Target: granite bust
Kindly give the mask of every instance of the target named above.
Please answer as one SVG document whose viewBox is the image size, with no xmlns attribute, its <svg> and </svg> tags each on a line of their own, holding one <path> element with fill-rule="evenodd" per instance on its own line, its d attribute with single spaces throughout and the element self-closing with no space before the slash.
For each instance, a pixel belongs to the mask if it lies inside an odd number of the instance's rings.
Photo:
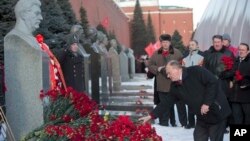
<svg viewBox="0 0 250 141">
<path fill-rule="evenodd" d="M 43 107 L 42 102 L 39 98 L 39 93 L 41 89 L 47 90 L 45 86 L 49 86 L 49 73 L 48 64 L 49 60 L 45 53 L 42 52 L 38 43 L 32 33 L 38 28 L 42 18 L 40 6 L 41 6 L 41 2 L 38 0 L 19 0 L 15 7 L 16 23 L 13 29 L 5 36 L 4 41 L 4 53 L 5 75 L 5 80 L 7 89 L 6 94 L 6 116 L 7 118 L 16 140 L 19 140 L 25 135 L 39 126 L 43 124 Z"/>
</svg>

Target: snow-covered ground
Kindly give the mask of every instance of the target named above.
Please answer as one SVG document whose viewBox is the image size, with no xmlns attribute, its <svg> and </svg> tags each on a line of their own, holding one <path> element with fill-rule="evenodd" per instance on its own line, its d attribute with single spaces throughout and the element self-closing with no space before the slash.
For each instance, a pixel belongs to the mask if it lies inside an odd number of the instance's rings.
<svg viewBox="0 0 250 141">
<path fill-rule="evenodd" d="M 194 128 L 190 129 L 186 129 L 182 127 L 181 128 L 179 123 L 178 122 L 178 127 L 173 127 L 169 126 L 171 127 L 160 126 L 160 125 L 156 123 L 156 124 L 152 125 L 155 127 L 157 134 L 161 136 L 163 140 L 164 141 L 191 141 L 195 140 L 193 138 L 193 134 Z M 229 134 L 224 134 L 224 141 L 229 141 Z"/>
<path fill-rule="evenodd" d="M 152 125 L 155 127 L 157 134 L 161 136 L 163 140 L 164 141 L 193 141 L 193 133 L 194 129 L 193 128 L 191 129 L 187 129 L 180 127 L 164 127 L 157 124 L 154 124 L 156 125 Z"/>
</svg>

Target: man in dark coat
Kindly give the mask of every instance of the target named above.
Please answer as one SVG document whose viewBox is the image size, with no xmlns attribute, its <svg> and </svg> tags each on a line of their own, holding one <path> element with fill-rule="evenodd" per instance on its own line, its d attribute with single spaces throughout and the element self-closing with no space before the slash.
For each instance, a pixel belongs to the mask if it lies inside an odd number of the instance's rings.
<svg viewBox="0 0 250 141">
<path fill-rule="evenodd" d="M 204 54 L 204 67 L 214 74 L 219 80 L 219 84 L 224 92 L 228 99 L 228 101 L 232 91 L 230 84 L 231 86 L 232 84 L 232 79 L 233 79 L 230 74 L 231 69 L 224 69 L 226 68 L 224 64 L 223 63 L 222 58 L 230 57 L 232 61 L 233 64 L 234 60 L 234 55 L 227 47 L 223 45 L 223 36 L 219 35 L 214 35 L 212 38 L 213 44 Z M 233 122 L 233 118 L 231 115 L 228 119 L 227 124 L 227 126 L 231 123 Z M 227 133 L 230 131 L 226 130 L 225 129 L 225 133 Z M 229 101 L 229 103 L 231 107 L 231 103 Z"/>
<path fill-rule="evenodd" d="M 178 62 L 173 60 L 168 63 L 166 67 L 166 73 L 173 83 L 171 85 L 171 92 L 168 96 L 169 101 L 165 103 L 161 103 L 153 110 L 149 116 L 143 117 L 139 119 L 145 122 L 153 118 L 159 117 L 167 106 L 168 107 L 173 103 L 171 99 L 178 99 L 183 100 L 186 104 L 192 108 L 194 113 L 197 115 L 197 123 L 195 127 L 194 134 L 194 141 L 208 141 L 209 139 L 212 141 L 223 141 L 223 137 L 226 126 L 226 118 L 230 115 L 231 111 L 227 100 L 220 87 L 218 87 L 218 82 L 212 73 L 205 69 L 199 66 L 194 66 L 187 68 L 183 68 Z"/>
<path fill-rule="evenodd" d="M 250 125 L 250 59 L 249 48 L 248 44 L 242 43 L 241 43 L 238 49 L 239 53 L 239 57 L 236 59 L 233 72 L 236 72 L 234 87 L 234 93 L 230 99 L 232 102 L 232 108 L 234 120 L 234 124 L 243 124 Z"/>
<path fill-rule="evenodd" d="M 84 66 L 83 57 L 79 52 L 79 48 L 78 43 L 79 45 L 79 40 L 74 36 L 70 36 L 67 42 L 67 49 L 64 50 L 59 53 L 57 53 L 57 57 L 61 65 L 61 66 L 67 86 L 73 88 L 79 92 L 83 92 L 85 91 L 84 76 Z"/>
<path fill-rule="evenodd" d="M 225 89 L 225 95 L 226 93 L 227 97 L 230 95 L 229 88 L 230 90 L 229 86 L 230 78 L 227 77 L 227 72 L 229 71 L 224 69 L 226 68 L 222 66 L 224 65 L 222 59 L 224 56 L 229 57 L 231 57 L 233 61 L 234 60 L 234 56 L 232 52 L 228 50 L 224 45 L 223 47 L 223 39 L 221 35 L 214 35 L 212 39 L 213 41 L 213 46 L 211 46 L 208 50 L 204 52 L 204 59 L 203 66 L 207 69 L 219 79 L 222 87 L 224 91 Z"/>
</svg>

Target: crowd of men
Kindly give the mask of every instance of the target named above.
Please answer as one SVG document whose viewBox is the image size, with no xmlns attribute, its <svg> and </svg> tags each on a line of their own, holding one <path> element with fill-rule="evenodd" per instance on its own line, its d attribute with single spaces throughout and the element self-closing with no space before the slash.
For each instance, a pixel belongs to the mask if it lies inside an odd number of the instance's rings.
<svg viewBox="0 0 250 141">
<path fill-rule="evenodd" d="M 140 118 L 144 123 L 152 119 L 159 118 L 160 125 L 165 126 L 169 126 L 169 119 L 172 126 L 175 127 L 174 104 L 176 104 L 181 126 L 182 126 L 188 129 L 194 127 L 194 141 L 206 141 L 209 139 L 212 141 L 223 141 L 223 134 L 228 131 L 225 129 L 231 124 L 241 124 L 250 125 L 250 62 L 249 45 L 245 43 L 240 43 L 239 47 L 235 47 L 230 44 L 231 40 L 229 34 L 215 35 L 212 38 L 213 45 L 207 50 L 203 52 L 199 50 L 198 43 L 195 39 L 190 41 L 187 53 L 182 54 L 182 53 L 171 45 L 171 36 L 167 34 L 163 34 L 160 36 L 161 48 L 155 52 L 149 59 L 147 65 L 149 72 L 155 76 L 155 95 L 158 95 L 158 102 L 156 108 L 147 116 Z M 188 113 L 187 115 L 185 103 L 187 105 Z"/>
</svg>

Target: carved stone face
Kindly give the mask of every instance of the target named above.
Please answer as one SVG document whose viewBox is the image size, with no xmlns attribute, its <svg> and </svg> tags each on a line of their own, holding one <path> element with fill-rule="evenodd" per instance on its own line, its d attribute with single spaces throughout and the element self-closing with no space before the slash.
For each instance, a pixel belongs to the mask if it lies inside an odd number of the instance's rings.
<svg viewBox="0 0 250 141">
<path fill-rule="evenodd" d="M 108 45 L 108 39 L 106 35 L 105 34 L 103 41 L 103 43 L 105 46 Z"/>
<path fill-rule="evenodd" d="M 94 28 L 89 28 L 88 31 L 88 35 L 91 40 L 96 40 L 97 32 L 98 31 Z"/>
<path fill-rule="evenodd" d="M 69 32 L 74 33 L 75 33 L 79 35 L 83 34 L 84 31 L 81 25 L 74 25 L 71 27 L 71 31 Z"/>
<path fill-rule="evenodd" d="M 113 39 L 110 41 L 111 47 L 117 48 L 115 47 L 117 47 L 117 43 L 115 39 Z"/>
<path fill-rule="evenodd" d="M 30 10 L 25 11 L 25 13 L 23 15 L 23 21 L 24 19 L 25 24 L 28 28 L 29 29 L 33 32 L 37 29 L 38 29 L 42 19 L 43 19 L 41 14 L 41 10 L 39 6 L 37 5 L 33 5 L 30 9 Z"/>
</svg>

